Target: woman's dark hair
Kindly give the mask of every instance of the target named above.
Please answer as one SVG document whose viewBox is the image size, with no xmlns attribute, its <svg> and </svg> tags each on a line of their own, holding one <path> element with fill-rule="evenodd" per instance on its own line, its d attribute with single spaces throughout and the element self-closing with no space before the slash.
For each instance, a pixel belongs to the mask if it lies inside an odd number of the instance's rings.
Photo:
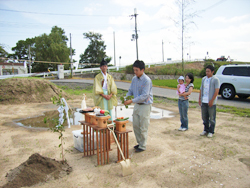
<svg viewBox="0 0 250 188">
<path fill-rule="evenodd" d="M 140 69 L 140 70 L 144 69 L 145 71 L 145 63 L 143 61 L 137 60 L 136 60 L 133 65 L 133 67 L 136 67 Z"/>
<path fill-rule="evenodd" d="M 193 83 L 194 79 L 194 77 L 192 73 L 188 73 L 184 76 L 186 77 L 186 76 L 190 77 L 188 78 L 191 79 L 190 83 Z"/>
<path fill-rule="evenodd" d="M 206 68 L 206 69 L 210 69 L 212 73 L 214 70 L 214 66 L 210 65 L 209 64 Z"/>
</svg>

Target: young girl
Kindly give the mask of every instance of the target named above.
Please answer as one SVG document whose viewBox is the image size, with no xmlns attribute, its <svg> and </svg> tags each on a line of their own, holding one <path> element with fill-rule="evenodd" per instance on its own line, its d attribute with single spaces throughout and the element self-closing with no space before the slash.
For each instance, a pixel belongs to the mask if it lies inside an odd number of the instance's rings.
<svg viewBox="0 0 250 188">
<path fill-rule="evenodd" d="M 177 79 L 177 81 L 179 84 L 177 86 L 177 95 L 178 95 L 185 92 L 184 78 L 185 77 L 181 76 Z"/>
</svg>

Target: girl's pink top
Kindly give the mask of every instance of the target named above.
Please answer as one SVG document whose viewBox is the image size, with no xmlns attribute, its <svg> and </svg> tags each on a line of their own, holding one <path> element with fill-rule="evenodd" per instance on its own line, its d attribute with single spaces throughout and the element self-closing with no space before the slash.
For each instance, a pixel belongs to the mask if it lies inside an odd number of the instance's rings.
<svg viewBox="0 0 250 188">
<path fill-rule="evenodd" d="M 179 88 L 180 94 L 177 89 L 176 93 L 177 91 L 177 95 L 178 95 L 185 92 L 185 84 L 179 84 L 180 87 Z"/>
</svg>

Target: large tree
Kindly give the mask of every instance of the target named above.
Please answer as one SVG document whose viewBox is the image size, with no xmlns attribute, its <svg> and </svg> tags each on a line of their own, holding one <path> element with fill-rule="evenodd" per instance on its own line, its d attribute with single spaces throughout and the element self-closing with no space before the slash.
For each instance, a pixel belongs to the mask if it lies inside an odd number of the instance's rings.
<svg viewBox="0 0 250 188">
<path fill-rule="evenodd" d="M 29 58 L 29 45 L 30 47 L 30 51 L 31 59 L 34 61 L 39 61 L 62 62 L 66 62 L 70 63 L 70 59 L 69 57 L 70 53 L 70 49 L 67 46 L 68 37 L 65 34 L 64 30 L 56 26 L 53 26 L 50 34 L 43 34 L 39 36 L 32 38 L 28 38 L 25 40 L 21 40 L 17 42 L 15 47 L 11 48 L 14 52 L 14 54 L 10 54 L 9 57 L 16 59 L 28 60 Z M 53 63 L 48 63 L 34 62 L 32 65 L 32 72 L 37 72 L 48 71 L 48 67 L 52 70 L 53 70 L 57 69 L 57 64 Z M 64 68 L 69 70 L 70 64 L 65 64 Z M 72 49 L 72 50 L 72 55 L 76 54 L 74 49 Z"/>
<path fill-rule="evenodd" d="M 5 48 L 3 44 L 0 44 L 0 57 L 7 58 L 8 56 L 8 52 L 3 48 Z"/>
<path fill-rule="evenodd" d="M 103 58 L 109 63 L 111 61 L 111 57 L 108 57 L 106 54 L 105 49 L 106 51 L 106 46 L 103 40 L 102 39 L 102 34 L 91 32 L 87 32 L 89 33 L 83 33 L 85 39 L 89 39 L 90 41 L 90 42 L 87 48 L 85 49 L 84 54 L 81 54 L 80 57 L 79 63 L 84 64 L 90 65 L 93 64 L 100 64 Z"/>
<path fill-rule="evenodd" d="M 29 57 L 29 45 L 30 47 L 30 54 L 32 59 L 36 58 L 35 57 L 35 55 L 34 50 L 32 50 L 34 47 L 35 42 L 35 38 L 28 38 L 25 40 L 19 40 L 16 44 L 16 46 L 12 48 L 12 51 L 14 51 L 14 54 L 10 54 L 10 57 L 16 59 L 24 60 L 28 60 L 29 59 L 28 55 Z"/>
<path fill-rule="evenodd" d="M 36 61 L 41 61 L 60 62 L 70 62 L 69 56 L 70 54 L 70 50 L 67 46 L 68 37 L 65 34 L 64 30 L 56 26 L 54 26 L 51 31 L 50 35 L 44 34 L 35 38 L 35 46 L 34 50 L 36 55 Z M 51 63 L 43 63 L 35 62 L 32 67 L 33 72 L 47 71 L 49 67 L 53 70 L 57 69 L 57 64 Z M 66 70 L 67 69 L 69 68 L 69 64 L 65 64 L 64 66 Z"/>
</svg>

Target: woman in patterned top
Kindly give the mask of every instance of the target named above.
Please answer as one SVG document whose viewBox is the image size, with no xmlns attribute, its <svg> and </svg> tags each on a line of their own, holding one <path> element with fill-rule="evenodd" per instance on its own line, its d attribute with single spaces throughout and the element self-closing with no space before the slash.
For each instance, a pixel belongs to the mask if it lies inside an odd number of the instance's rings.
<svg viewBox="0 0 250 188">
<path fill-rule="evenodd" d="M 186 80 L 185 88 L 185 92 L 180 94 L 179 95 L 178 105 L 179 109 L 181 125 L 179 129 L 177 130 L 181 131 L 185 131 L 188 130 L 188 116 L 189 100 L 188 101 L 189 96 L 192 92 L 194 87 L 193 83 L 194 79 L 194 77 L 192 73 L 187 73 L 185 76 L 185 82 Z"/>
</svg>

